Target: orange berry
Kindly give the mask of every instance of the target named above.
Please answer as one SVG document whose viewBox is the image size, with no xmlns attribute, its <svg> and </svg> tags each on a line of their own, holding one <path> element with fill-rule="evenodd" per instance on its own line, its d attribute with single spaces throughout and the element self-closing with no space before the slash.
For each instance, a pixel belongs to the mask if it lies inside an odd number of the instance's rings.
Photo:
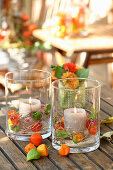
<svg viewBox="0 0 113 170">
<path fill-rule="evenodd" d="M 43 138 L 42 137 L 39 133 L 34 133 L 30 138 L 30 142 L 36 146 L 39 146 L 42 142 Z"/>
<path fill-rule="evenodd" d="M 40 152 L 41 156 L 48 156 L 48 150 L 46 145 L 44 144 L 42 144 L 37 147 L 37 151 Z"/>
<path fill-rule="evenodd" d="M 68 146 L 65 144 L 61 144 L 61 149 L 58 151 L 61 156 L 65 156 L 69 154 L 70 150 L 69 146 Z"/>
<path fill-rule="evenodd" d="M 35 24 L 29 24 L 28 29 L 31 31 L 33 31 L 37 29 L 37 25 Z"/>
<path fill-rule="evenodd" d="M 64 123 L 64 117 L 62 117 L 62 123 Z"/>
<path fill-rule="evenodd" d="M 12 115 L 17 114 L 16 110 L 10 110 L 8 113 L 8 114 L 9 119 Z"/>
<path fill-rule="evenodd" d="M 91 135 L 95 135 L 97 132 L 97 127 L 95 126 L 93 126 L 88 129 L 88 130 Z"/>
<path fill-rule="evenodd" d="M 76 134 L 73 136 L 76 138 L 77 142 L 79 142 L 83 141 L 83 135 L 80 133 Z"/>
<path fill-rule="evenodd" d="M 24 37 L 29 38 L 31 36 L 31 32 L 27 31 L 24 31 L 23 33 Z"/>
<path fill-rule="evenodd" d="M 21 16 L 21 17 L 24 21 L 28 21 L 29 20 L 29 16 L 25 15 L 27 14 L 22 13 Z"/>
<path fill-rule="evenodd" d="M 27 145 L 26 146 L 24 149 L 27 154 L 31 149 L 35 148 L 35 149 L 37 148 L 33 145 L 35 144 L 30 143 Z"/>
<path fill-rule="evenodd" d="M 20 119 L 19 115 L 16 115 L 16 114 L 12 116 L 11 115 L 10 119 L 12 123 L 13 124 L 17 125 L 19 122 L 19 117 Z"/>
<path fill-rule="evenodd" d="M 52 80 L 56 80 L 58 78 L 56 77 L 55 76 L 55 70 L 52 70 Z"/>
<path fill-rule="evenodd" d="M 12 123 L 13 124 L 17 125 L 19 122 L 20 117 L 19 116 L 16 111 L 17 110 L 10 110 L 8 113 L 8 118 L 9 116 L 10 120 Z"/>
</svg>

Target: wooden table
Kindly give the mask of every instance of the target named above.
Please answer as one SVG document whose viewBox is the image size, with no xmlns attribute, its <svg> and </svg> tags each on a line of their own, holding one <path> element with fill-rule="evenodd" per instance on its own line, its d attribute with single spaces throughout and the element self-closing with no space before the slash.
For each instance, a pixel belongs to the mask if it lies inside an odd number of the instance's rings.
<svg viewBox="0 0 113 170">
<path fill-rule="evenodd" d="M 84 62 L 83 66 L 87 68 L 90 65 L 99 64 L 103 64 L 112 63 L 113 61 L 113 56 L 102 56 L 100 59 L 98 56 L 94 58 L 92 57 L 94 56 L 92 55 L 113 53 L 113 24 L 108 24 L 110 25 L 97 25 L 89 26 L 88 29 L 89 34 L 85 37 L 75 36 L 77 37 L 70 37 L 58 38 L 52 35 L 50 29 L 43 29 L 35 30 L 33 33 L 34 36 L 43 41 L 49 42 L 54 48 L 56 52 L 57 51 L 61 53 L 65 60 L 66 58 L 70 59 L 70 61 L 76 63 L 76 61 L 79 53 L 80 54 L 82 52 L 86 52 L 86 58 Z M 111 73 L 112 74 L 108 75 L 110 80 L 110 86 L 113 87 L 113 71 L 111 66 L 110 69 L 109 69 Z M 61 57 L 60 61 L 62 59 Z"/>
<path fill-rule="evenodd" d="M 92 152 L 79 154 L 69 154 L 68 156 L 62 157 L 58 154 L 58 151 L 54 149 L 51 145 L 51 137 L 47 138 L 48 139 L 43 140 L 43 143 L 47 144 L 47 146 L 51 146 L 49 149 L 49 156 L 47 157 L 42 157 L 38 160 L 34 160 L 30 162 L 26 162 L 26 154 L 24 150 L 25 145 L 29 143 L 28 142 L 18 141 L 12 140 L 6 136 L 5 131 L 5 120 L 4 105 L 3 101 L 5 100 L 5 97 L 1 97 L 0 100 L 1 107 L 0 116 L 0 170 L 18 169 L 25 170 L 23 169 L 32 170 L 36 169 L 43 170 L 53 170 L 60 169 L 67 170 L 74 169 L 72 170 L 79 169 L 87 169 L 85 170 L 92 169 L 97 169 L 95 170 L 104 169 L 109 170 L 113 169 L 113 145 L 110 145 L 110 143 L 106 141 L 101 141 L 101 143 L 100 147 L 96 150 Z M 101 103 L 101 108 L 100 115 L 102 121 L 105 117 L 113 116 L 113 91 L 104 85 L 102 88 Z M 113 124 L 108 124 L 106 125 L 101 125 L 101 135 L 106 132 L 111 131 L 113 130 Z"/>
<path fill-rule="evenodd" d="M 107 51 L 112 51 L 113 53 L 113 24 L 109 24 L 111 25 L 97 25 L 89 26 L 87 29 L 89 33 L 88 35 L 83 37 L 77 36 L 72 36 L 74 37 L 69 36 L 62 38 L 58 38 L 52 35 L 50 29 L 43 29 L 35 30 L 33 33 L 34 36 L 43 41 L 47 41 L 48 42 L 53 46 L 61 50 L 66 53 L 81 52 L 102 51 L 100 50 Z"/>
<path fill-rule="evenodd" d="M 100 59 L 101 58 L 92 59 L 91 56 L 95 54 L 112 53 L 113 53 L 113 24 L 109 24 L 111 25 L 100 25 L 92 26 L 88 27 L 88 32 L 89 32 L 88 36 L 84 37 L 77 36 L 75 37 L 70 37 L 58 38 L 52 35 L 50 29 L 45 29 L 35 30 L 33 33 L 34 36 L 43 41 L 49 42 L 51 45 L 61 52 L 64 56 L 69 57 L 70 57 L 72 61 L 76 59 L 75 53 L 87 52 L 87 56 L 86 59 L 84 63 L 84 67 L 88 67 L 89 65 L 96 64 L 100 64 L 113 62 L 113 57 L 108 57 Z"/>
</svg>

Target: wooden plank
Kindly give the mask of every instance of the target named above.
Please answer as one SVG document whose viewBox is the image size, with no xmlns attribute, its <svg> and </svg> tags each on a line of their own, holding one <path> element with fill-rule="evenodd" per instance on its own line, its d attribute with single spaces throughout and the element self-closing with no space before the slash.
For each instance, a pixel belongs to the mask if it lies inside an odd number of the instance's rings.
<svg viewBox="0 0 113 170">
<path fill-rule="evenodd" d="M 104 64 L 113 62 L 113 57 L 108 57 L 108 58 L 94 59 L 90 59 L 89 61 L 89 65 L 100 64 Z"/>
<path fill-rule="evenodd" d="M 109 142 L 102 140 L 101 139 L 101 143 L 100 148 L 107 153 L 113 158 L 113 146 L 112 145 L 110 146 L 111 145 L 107 143 Z"/>
<path fill-rule="evenodd" d="M 0 143 L 1 148 L 5 151 L 4 152 L 8 153 L 7 154 L 9 158 L 10 156 L 10 158 L 19 169 L 26 169 L 31 170 L 31 169 L 35 170 L 36 169 L 32 164 L 31 162 L 26 162 L 26 158 L 24 154 L 18 149 L 12 141 L 10 141 L 10 140 L 0 129 L 0 140 L 1 138 Z"/>
<path fill-rule="evenodd" d="M 92 169 L 95 170 L 93 169 L 97 170 L 96 169 L 98 170 L 102 168 L 100 168 L 94 163 L 90 160 L 88 158 L 85 154 L 69 154 L 69 158 L 70 158 L 74 161 L 75 161 L 82 167 L 83 167 L 84 170 Z"/>
<path fill-rule="evenodd" d="M 102 124 L 100 128 L 101 135 L 109 131 L 112 131 L 110 128 L 103 124 Z"/>
<path fill-rule="evenodd" d="M 113 161 L 110 159 L 102 152 L 97 149 L 98 150 L 96 150 L 92 152 L 87 153 L 86 155 L 92 159 L 100 165 L 102 165 L 100 166 L 104 169 L 113 169 Z"/>
<path fill-rule="evenodd" d="M 45 166 L 48 170 L 50 168 L 51 164 L 48 163 L 51 161 L 59 168 L 62 169 L 70 169 L 74 170 L 75 169 L 80 169 L 68 159 L 66 158 L 68 157 L 63 157 L 58 154 L 58 151 L 53 148 L 51 142 L 47 139 L 46 139 L 42 142 L 45 143 L 49 148 L 50 146 L 49 150 L 49 154 L 48 158 L 46 157 L 38 160 L 38 166 L 44 169 L 45 169 Z M 27 144 L 29 143 L 27 142 L 17 141 L 17 142 L 20 146 L 23 150 L 24 148 L 26 143 Z"/>
<path fill-rule="evenodd" d="M 4 156 L 2 152 L 0 150 L 0 170 L 14 170 L 15 168 L 9 163 L 8 159 Z"/>
<path fill-rule="evenodd" d="M 103 85 L 102 88 L 101 96 L 102 100 L 103 100 L 112 105 L 113 107 L 113 90 L 107 86 Z"/>
<path fill-rule="evenodd" d="M 112 106 L 107 104 L 106 102 L 102 101 L 101 102 L 101 103 L 100 107 L 102 111 L 109 115 L 113 116 L 113 107 Z"/>
</svg>

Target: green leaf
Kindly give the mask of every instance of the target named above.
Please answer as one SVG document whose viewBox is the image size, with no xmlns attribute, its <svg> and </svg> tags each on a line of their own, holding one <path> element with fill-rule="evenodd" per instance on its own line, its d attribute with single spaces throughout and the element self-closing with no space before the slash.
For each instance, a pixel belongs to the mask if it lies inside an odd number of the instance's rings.
<svg viewBox="0 0 113 170">
<path fill-rule="evenodd" d="M 13 131 L 18 132 L 20 129 L 17 125 L 13 126 L 15 125 L 11 124 L 9 125 L 9 129 Z"/>
<path fill-rule="evenodd" d="M 55 65 L 51 65 L 51 70 L 55 70 L 56 68 L 56 66 Z"/>
<path fill-rule="evenodd" d="M 33 111 L 32 113 L 31 111 L 31 116 L 36 120 L 40 120 L 42 118 L 42 114 L 41 113 L 37 111 Z"/>
<path fill-rule="evenodd" d="M 47 116 L 50 112 L 51 108 L 51 104 L 49 104 L 46 106 L 45 113 Z"/>
<path fill-rule="evenodd" d="M 92 118 L 93 120 L 97 118 L 98 116 L 96 115 L 98 115 L 96 111 L 95 113 L 95 110 L 93 106 L 91 108 L 91 112 L 92 114 L 88 116 L 88 118 Z"/>
<path fill-rule="evenodd" d="M 57 134 L 57 138 L 64 139 L 68 137 L 70 134 L 71 136 L 71 133 L 64 130 L 57 130 L 56 133 Z"/>
<path fill-rule="evenodd" d="M 92 105 L 91 110 L 91 111 L 94 115 L 95 112 L 95 110 Z"/>
<path fill-rule="evenodd" d="M 34 159 L 39 159 L 40 157 L 40 152 L 39 152 L 34 148 L 30 150 L 27 155 L 27 161 Z"/>
<path fill-rule="evenodd" d="M 76 145 L 78 142 L 78 141 L 74 135 L 73 137 L 73 141 Z"/>
<path fill-rule="evenodd" d="M 78 76 L 76 77 L 84 78 L 88 78 L 89 70 L 90 69 L 80 69 L 74 73 Z"/>
<path fill-rule="evenodd" d="M 55 73 L 55 77 L 57 77 L 59 79 L 62 77 L 63 73 L 67 72 L 64 70 L 65 69 L 60 66 L 56 66 Z"/>
<path fill-rule="evenodd" d="M 104 124 L 111 123 L 113 122 L 113 117 L 109 117 L 101 121 L 101 123 L 106 123 Z"/>
</svg>

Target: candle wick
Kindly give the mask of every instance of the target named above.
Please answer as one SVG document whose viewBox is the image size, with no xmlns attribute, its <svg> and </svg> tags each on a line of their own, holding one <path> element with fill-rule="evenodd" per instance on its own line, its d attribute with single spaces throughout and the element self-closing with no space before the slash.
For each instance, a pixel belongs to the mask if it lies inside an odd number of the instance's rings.
<svg viewBox="0 0 113 170">
<path fill-rule="evenodd" d="M 32 113 L 31 103 L 30 101 L 30 110 Z"/>
</svg>

